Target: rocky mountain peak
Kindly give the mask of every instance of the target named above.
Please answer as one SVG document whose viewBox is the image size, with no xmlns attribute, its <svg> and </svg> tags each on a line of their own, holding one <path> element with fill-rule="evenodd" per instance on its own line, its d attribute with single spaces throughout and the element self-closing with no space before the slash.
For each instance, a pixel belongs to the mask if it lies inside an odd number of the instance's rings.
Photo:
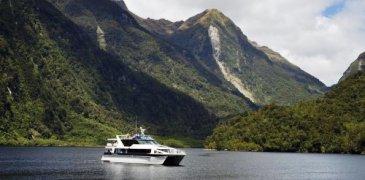
<svg viewBox="0 0 365 180">
<path fill-rule="evenodd" d="M 205 22 L 210 24 L 215 23 L 220 23 L 224 24 L 230 21 L 230 19 L 217 9 L 209 9 L 203 12 L 205 12 L 204 18 L 200 20 L 204 21 L 202 22 L 206 21 Z"/>
<path fill-rule="evenodd" d="M 274 102 L 284 105 L 288 105 L 296 102 L 308 97 L 315 97 L 322 94 L 325 85 L 315 78 L 302 70 L 288 61 L 278 53 L 265 46 L 261 46 L 249 40 L 235 23 L 217 9 L 209 9 L 188 19 L 173 33 L 168 38 L 171 42 L 189 50 L 197 57 L 197 61 L 202 64 L 231 87 L 232 87 L 240 94 L 256 104 L 262 105 Z"/>
<path fill-rule="evenodd" d="M 210 25 L 215 24 L 220 24 L 225 26 L 228 23 L 232 23 L 230 19 L 217 9 L 208 9 L 199 14 L 190 18 L 183 23 L 179 28 L 181 30 L 183 30 L 191 28 L 191 27 L 199 24 L 204 26 L 205 27 L 209 28 Z"/>
<path fill-rule="evenodd" d="M 365 60 L 365 52 L 364 52 L 360 54 L 358 58 L 360 60 L 364 62 Z"/>
<path fill-rule="evenodd" d="M 218 16 L 216 15 L 220 16 L 223 15 L 224 16 L 222 12 L 217 9 L 213 8 L 214 9 L 208 9 L 204 11 L 205 14 L 209 16 Z"/>
<path fill-rule="evenodd" d="M 349 76 L 358 73 L 356 72 L 365 71 L 365 52 L 362 52 L 364 53 L 360 54 L 358 58 L 352 63 L 351 64 L 349 68 L 345 71 L 343 75 L 339 81 L 343 81 L 345 79 Z"/>
</svg>

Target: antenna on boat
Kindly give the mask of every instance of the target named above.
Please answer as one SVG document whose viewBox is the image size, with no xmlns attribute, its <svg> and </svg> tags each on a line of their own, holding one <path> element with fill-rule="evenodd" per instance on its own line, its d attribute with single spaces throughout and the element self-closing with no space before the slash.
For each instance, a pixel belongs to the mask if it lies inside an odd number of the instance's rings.
<svg viewBox="0 0 365 180">
<path fill-rule="evenodd" d="M 142 126 L 140 126 L 140 129 L 141 135 L 146 135 L 144 133 L 146 129 L 142 128 Z"/>
</svg>

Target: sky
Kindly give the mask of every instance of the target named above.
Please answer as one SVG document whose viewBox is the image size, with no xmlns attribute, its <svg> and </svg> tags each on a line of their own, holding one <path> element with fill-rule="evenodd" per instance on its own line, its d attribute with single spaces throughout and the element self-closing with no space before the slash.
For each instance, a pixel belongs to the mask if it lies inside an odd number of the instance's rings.
<svg viewBox="0 0 365 180">
<path fill-rule="evenodd" d="M 160 19 L 162 18 L 174 21 L 184 20 L 201 12 L 206 9 L 217 8 L 235 22 L 249 39 L 277 51 L 291 62 L 307 72 L 311 74 L 329 86 L 337 83 L 343 73 L 358 56 L 360 53 L 365 52 L 365 0 L 254 0 L 147 0 L 124 0 L 130 10 L 141 17 L 146 18 Z"/>
</svg>

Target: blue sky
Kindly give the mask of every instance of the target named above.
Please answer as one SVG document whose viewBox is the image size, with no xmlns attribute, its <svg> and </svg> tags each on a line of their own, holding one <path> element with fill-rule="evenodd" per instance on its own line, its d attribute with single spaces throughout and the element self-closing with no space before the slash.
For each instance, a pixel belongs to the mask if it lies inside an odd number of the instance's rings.
<svg viewBox="0 0 365 180">
<path fill-rule="evenodd" d="M 323 16 L 330 18 L 334 16 L 339 13 L 344 9 L 346 1 L 345 0 L 341 0 L 341 1 L 336 2 L 333 4 L 327 7 L 322 13 Z"/>
</svg>

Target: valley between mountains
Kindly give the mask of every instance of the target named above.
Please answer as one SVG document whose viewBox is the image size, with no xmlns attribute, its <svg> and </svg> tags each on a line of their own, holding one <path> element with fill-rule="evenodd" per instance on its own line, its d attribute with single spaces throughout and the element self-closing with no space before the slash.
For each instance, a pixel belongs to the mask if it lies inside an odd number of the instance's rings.
<svg viewBox="0 0 365 180">
<path fill-rule="evenodd" d="M 365 108 L 363 80 L 364 62 L 363 54 L 349 67 L 338 85 L 329 88 L 316 78 L 301 69 L 270 48 L 258 44 L 245 35 L 231 20 L 217 9 L 208 9 L 184 21 L 174 22 L 166 20 L 143 19 L 129 10 L 123 1 L 103 0 L 34 0 L 26 1 L 2 0 L 0 6 L 0 145 L 38 145 L 42 146 L 59 145 L 95 146 L 104 144 L 106 138 L 133 131 L 136 123 L 148 128 L 148 132 L 170 145 L 181 146 L 204 146 L 215 149 L 259 151 L 330 152 L 360 153 L 365 151 L 365 139 L 364 128 Z"/>
</svg>

